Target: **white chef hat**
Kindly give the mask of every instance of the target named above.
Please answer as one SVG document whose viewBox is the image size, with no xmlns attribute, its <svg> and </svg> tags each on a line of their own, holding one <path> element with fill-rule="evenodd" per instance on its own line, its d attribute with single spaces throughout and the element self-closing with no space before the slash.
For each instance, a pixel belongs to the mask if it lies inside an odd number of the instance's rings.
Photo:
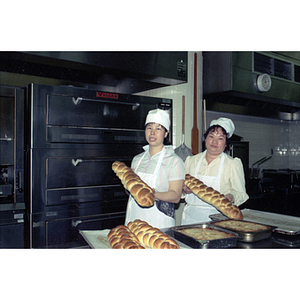
<svg viewBox="0 0 300 300">
<path fill-rule="evenodd" d="M 227 118 L 219 118 L 219 119 L 211 121 L 210 126 L 217 125 L 218 125 L 224 128 L 226 131 L 228 135 L 228 139 L 229 138 L 233 135 L 235 128 L 234 124 L 231 119 Z"/>
<path fill-rule="evenodd" d="M 149 110 L 146 120 L 145 125 L 152 122 L 157 123 L 163 126 L 169 131 L 170 123 L 170 117 L 169 113 L 165 110 L 159 109 Z"/>
</svg>

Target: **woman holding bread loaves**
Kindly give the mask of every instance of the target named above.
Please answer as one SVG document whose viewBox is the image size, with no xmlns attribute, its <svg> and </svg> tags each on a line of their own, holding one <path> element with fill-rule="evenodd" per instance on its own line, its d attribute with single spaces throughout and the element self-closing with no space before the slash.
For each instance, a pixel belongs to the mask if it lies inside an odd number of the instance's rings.
<svg viewBox="0 0 300 300">
<path fill-rule="evenodd" d="M 145 138 L 148 144 L 143 147 L 144 151 L 133 158 L 131 167 L 138 176 L 146 183 L 155 190 L 155 202 L 154 206 L 147 208 L 139 206 L 130 194 L 126 212 L 125 226 L 131 221 L 138 219 L 148 222 L 151 226 L 159 228 L 165 228 L 175 226 L 175 203 L 179 202 L 182 194 L 183 184 L 185 176 L 184 169 L 184 164 L 180 157 L 175 154 L 172 146 L 166 146 L 170 123 L 170 118 L 169 113 L 165 110 L 159 109 L 155 109 L 148 112 L 145 124 Z"/>
<path fill-rule="evenodd" d="M 217 120 L 213 120 L 204 135 L 206 150 L 194 156 L 187 157 L 185 164 L 185 172 L 199 179 L 206 185 L 214 189 L 222 194 L 235 205 L 238 206 L 245 202 L 250 197 L 246 194 L 244 172 L 242 163 L 239 158 L 233 158 L 224 152 L 229 139 L 232 136 L 235 129 L 234 123 L 229 118 L 220 118 Z M 211 205 L 203 201 L 195 195 L 192 192 L 185 184 L 183 190 L 186 195 L 185 199 L 186 203 L 182 216 L 182 225 L 200 223 L 210 221 L 209 215 L 219 213 L 219 211 Z"/>
</svg>

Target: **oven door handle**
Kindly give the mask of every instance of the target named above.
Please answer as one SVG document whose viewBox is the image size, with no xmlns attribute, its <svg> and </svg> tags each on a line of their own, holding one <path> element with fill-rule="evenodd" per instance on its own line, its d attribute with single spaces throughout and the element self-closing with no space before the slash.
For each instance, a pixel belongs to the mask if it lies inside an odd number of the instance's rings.
<svg viewBox="0 0 300 300">
<path fill-rule="evenodd" d="M 75 158 L 77 159 L 72 159 L 71 161 L 72 163 L 75 167 L 79 165 L 81 163 L 90 162 L 88 163 L 93 162 L 101 162 L 104 160 L 102 159 L 83 159 Z"/>
<path fill-rule="evenodd" d="M 88 223 L 97 221 L 102 220 L 101 218 L 97 218 L 95 219 L 91 219 L 83 220 L 77 219 L 79 220 L 72 220 L 72 227 L 76 228 L 77 226 L 83 223 Z"/>
<path fill-rule="evenodd" d="M 76 227 L 83 222 L 81 221 L 83 220 L 72 220 L 72 227 Z"/>
<path fill-rule="evenodd" d="M 123 215 L 123 212 L 122 215 L 119 213 L 116 214 L 111 214 L 108 216 L 101 216 L 92 218 L 82 219 L 72 220 L 71 226 L 75 228 L 79 225 L 81 224 L 93 222 L 108 220 L 110 220 L 114 218 L 118 218 Z M 124 211 L 124 216 L 125 216 L 125 212 Z"/>
<path fill-rule="evenodd" d="M 0 141 L 12 141 L 13 139 L 14 138 L 10 138 L 4 137 L 6 138 L 0 138 Z"/>
<path fill-rule="evenodd" d="M 108 101 L 103 100 L 93 99 L 78 97 L 72 97 L 72 100 L 75 105 L 79 105 L 80 104 L 82 100 L 88 101 L 101 102 L 108 103 Z M 109 102 L 109 104 L 116 104 L 127 105 L 132 106 L 132 110 L 136 110 L 140 105 L 140 103 L 132 103 L 128 102 L 112 101 L 114 102 Z"/>
</svg>

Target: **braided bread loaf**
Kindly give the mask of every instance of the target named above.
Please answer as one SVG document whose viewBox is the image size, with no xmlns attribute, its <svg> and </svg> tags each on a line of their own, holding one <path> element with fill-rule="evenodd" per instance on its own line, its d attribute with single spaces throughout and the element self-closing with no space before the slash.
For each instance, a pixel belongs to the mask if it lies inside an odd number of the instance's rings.
<svg viewBox="0 0 300 300">
<path fill-rule="evenodd" d="M 111 230 L 108 235 L 108 240 L 110 244 L 113 249 L 144 249 L 144 247 L 140 245 L 139 241 L 136 236 L 132 233 L 130 231 L 127 227 L 123 225 L 119 225 Z"/>
<path fill-rule="evenodd" d="M 207 203 L 212 205 L 222 213 L 226 216 L 232 219 L 237 219 L 242 220 L 243 216 L 239 208 L 231 203 L 224 195 L 215 190 L 211 187 L 206 186 L 203 182 L 192 176 L 188 174 L 186 174 L 184 183 L 187 187 L 191 189 L 193 193 Z"/>
<path fill-rule="evenodd" d="M 127 167 L 125 163 L 116 161 L 112 165 L 112 169 L 120 179 L 125 189 L 127 189 L 131 194 L 139 205 L 143 207 L 150 207 L 154 205 L 155 201 L 154 190 L 145 183 L 140 178 L 131 168 Z"/>
<path fill-rule="evenodd" d="M 146 222 L 140 220 L 136 220 L 128 223 L 128 227 L 131 232 L 136 235 L 141 245 L 145 247 L 145 248 L 160 249 L 179 249 L 179 245 L 170 237 L 169 236 L 158 229 L 153 227 Z"/>
<path fill-rule="evenodd" d="M 140 220 L 136 220 L 128 223 L 128 227 L 123 225 L 120 225 L 112 229 L 109 233 L 107 237 L 110 244 L 113 249 L 143 249 L 147 248 L 158 249 L 179 249 L 179 245 L 170 237 L 162 232 L 158 229 L 153 227 L 146 222 Z"/>
</svg>

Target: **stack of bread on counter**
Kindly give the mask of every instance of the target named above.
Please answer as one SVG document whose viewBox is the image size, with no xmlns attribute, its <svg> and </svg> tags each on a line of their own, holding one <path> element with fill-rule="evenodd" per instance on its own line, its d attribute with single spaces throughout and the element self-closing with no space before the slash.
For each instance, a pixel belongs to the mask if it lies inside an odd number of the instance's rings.
<svg viewBox="0 0 300 300">
<path fill-rule="evenodd" d="M 120 225 L 112 229 L 109 233 L 107 238 L 110 244 L 113 249 L 179 249 L 179 245 L 169 236 L 158 229 L 153 227 L 146 222 L 141 220 L 136 220 L 132 222 L 129 222 L 127 226 L 123 225 Z"/>
</svg>

